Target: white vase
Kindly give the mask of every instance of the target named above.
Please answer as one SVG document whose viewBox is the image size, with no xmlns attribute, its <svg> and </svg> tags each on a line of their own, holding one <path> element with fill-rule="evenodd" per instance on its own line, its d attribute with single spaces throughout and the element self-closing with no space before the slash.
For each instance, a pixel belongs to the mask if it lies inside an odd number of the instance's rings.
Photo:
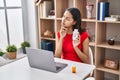
<svg viewBox="0 0 120 80">
<path fill-rule="evenodd" d="M 92 18 L 92 13 L 94 5 L 92 4 L 90 4 L 86 6 L 87 13 L 87 17 L 88 19 Z"/>
</svg>

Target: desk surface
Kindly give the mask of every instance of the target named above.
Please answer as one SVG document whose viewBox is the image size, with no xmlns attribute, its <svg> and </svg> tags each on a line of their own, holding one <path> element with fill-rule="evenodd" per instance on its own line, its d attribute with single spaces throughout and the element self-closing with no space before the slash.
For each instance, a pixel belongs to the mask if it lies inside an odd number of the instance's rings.
<svg viewBox="0 0 120 80">
<path fill-rule="evenodd" d="M 68 66 L 58 73 L 55 73 L 42 70 L 33 68 L 30 67 L 28 61 L 27 57 L 24 58 L 19 60 L 3 66 L 1 67 L 0 68 L 0 80 L 49 80 L 47 79 L 52 80 L 83 80 L 95 67 L 94 65 L 90 65 L 76 62 L 66 60 L 55 58 L 55 61 L 60 62 L 67 63 L 68 65 Z M 76 66 L 77 70 L 77 72 L 76 73 L 72 73 L 71 71 L 71 67 L 73 66 Z"/>
</svg>

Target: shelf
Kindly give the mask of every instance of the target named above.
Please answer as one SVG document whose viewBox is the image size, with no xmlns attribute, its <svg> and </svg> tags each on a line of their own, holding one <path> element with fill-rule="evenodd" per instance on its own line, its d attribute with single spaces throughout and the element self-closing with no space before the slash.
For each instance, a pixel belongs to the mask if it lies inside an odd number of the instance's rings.
<svg viewBox="0 0 120 80">
<path fill-rule="evenodd" d="M 45 37 L 41 37 L 41 39 L 51 40 L 55 41 L 55 38 L 51 38 Z"/>
<path fill-rule="evenodd" d="M 101 71 L 102 71 L 114 74 L 119 75 L 120 75 L 120 74 L 119 70 L 117 70 L 109 69 L 101 66 L 95 69 Z"/>
<path fill-rule="evenodd" d="M 107 42 L 103 42 L 105 43 L 97 44 L 97 47 L 107 48 L 111 49 L 120 50 L 120 43 L 116 43 L 115 45 L 109 45 Z"/>
<path fill-rule="evenodd" d="M 98 21 L 96 22 L 105 23 L 120 23 L 120 21 Z"/>
<path fill-rule="evenodd" d="M 47 20 L 55 20 L 55 18 L 45 18 L 41 17 L 40 19 Z"/>
<path fill-rule="evenodd" d="M 62 20 L 62 18 L 56 18 L 56 20 Z"/>
<path fill-rule="evenodd" d="M 91 19 L 84 19 L 83 17 L 82 21 L 89 22 L 96 22 L 96 19 L 95 18 Z"/>
</svg>

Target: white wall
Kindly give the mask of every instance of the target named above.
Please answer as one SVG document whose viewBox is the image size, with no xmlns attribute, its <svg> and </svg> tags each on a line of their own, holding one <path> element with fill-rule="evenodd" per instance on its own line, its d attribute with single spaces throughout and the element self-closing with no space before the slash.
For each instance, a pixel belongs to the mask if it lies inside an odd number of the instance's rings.
<svg viewBox="0 0 120 80">
<path fill-rule="evenodd" d="M 31 47 L 37 48 L 38 46 L 38 33 L 37 29 L 38 31 L 37 26 L 37 20 L 36 13 L 36 9 L 34 5 L 34 0 L 28 0 L 26 1 L 27 5 L 26 7 L 28 7 L 26 9 L 27 13 L 26 17 L 27 16 L 26 18 L 28 19 L 24 19 L 28 21 L 23 21 L 28 23 L 27 24 L 26 26 L 28 26 L 24 29 L 26 30 L 24 31 L 26 36 L 25 39 L 30 41 L 31 45 Z M 27 23 L 25 23 L 23 23 L 25 24 Z"/>
</svg>

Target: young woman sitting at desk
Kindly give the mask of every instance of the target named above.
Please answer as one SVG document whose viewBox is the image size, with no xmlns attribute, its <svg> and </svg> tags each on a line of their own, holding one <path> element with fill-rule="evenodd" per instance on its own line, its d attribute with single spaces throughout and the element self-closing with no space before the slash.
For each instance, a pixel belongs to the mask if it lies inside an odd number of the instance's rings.
<svg viewBox="0 0 120 80">
<path fill-rule="evenodd" d="M 89 40 L 88 36 L 89 37 L 87 32 L 85 32 L 85 29 L 81 27 L 81 15 L 79 9 L 75 8 L 69 8 L 64 12 L 61 23 L 61 28 L 59 32 L 57 32 L 57 35 L 56 40 L 57 38 L 56 44 L 55 57 L 61 58 L 74 61 L 78 62 L 89 63 Z M 73 39 L 73 34 L 74 29 L 78 29 L 78 33 L 79 33 L 76 39 Z"/>
</svg>

